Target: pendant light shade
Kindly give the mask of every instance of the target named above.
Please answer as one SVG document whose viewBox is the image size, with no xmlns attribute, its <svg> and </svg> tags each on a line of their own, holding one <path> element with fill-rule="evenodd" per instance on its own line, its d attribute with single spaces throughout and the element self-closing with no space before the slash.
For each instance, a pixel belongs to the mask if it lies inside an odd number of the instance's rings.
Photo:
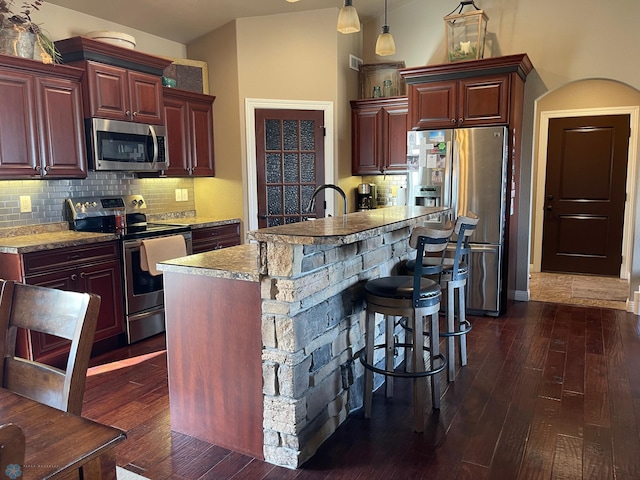
<svg viewBox="0 0 640 480">
<path fill-rule="evenodd" d="M 384 24 L 382 28 L 382 32 L 377 39 L 375 53 L 380 56 L 385 56 L 392 55 L 396 52 L 394 39 L 390 33 L 389 27 L 387 23 L 387 0 L 385 0 L 384 20 Z"/>
<path fill-rule="evenodd" d="M 344 0 L 344 6 L 340 9 L 338 18 L 337 29 L 340 33 L 347 34 L 354 33 L 360 31 L 360 21 L 356 9 L 352 5 L 352 0 Z"/>
</svg>

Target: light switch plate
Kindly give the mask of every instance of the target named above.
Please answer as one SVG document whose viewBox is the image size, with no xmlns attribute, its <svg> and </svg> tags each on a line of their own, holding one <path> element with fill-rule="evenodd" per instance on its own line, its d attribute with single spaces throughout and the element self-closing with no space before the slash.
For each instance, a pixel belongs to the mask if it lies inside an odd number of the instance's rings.
<svg viewBox="0 0 640 480">
<path fill-rule="evenodd" d="M 21 195 L 19 199 L 20 201 L 20 212 L 23 213 L 28 213 L 32 212 L 31 197 L 27 195 Z"/>
<path fill-rule="evenodd" d="M 186 189 L 182 189 L 182 200 L 184 201 L 188 201 L 189 197 L 188 193 L 188 189 L 184 188 Z"/>
<path fill-rule="evenodd" d="M 176 202 L 181 201 L 182 197 L 181 189 L 175 189 L 175 200 L 178 201 Z"/>
</svg>

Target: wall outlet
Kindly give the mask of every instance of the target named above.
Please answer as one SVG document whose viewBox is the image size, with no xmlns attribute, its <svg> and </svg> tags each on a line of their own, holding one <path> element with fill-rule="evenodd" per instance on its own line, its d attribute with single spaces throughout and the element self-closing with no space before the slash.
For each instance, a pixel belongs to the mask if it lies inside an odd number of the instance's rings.
<svg viewBox="0 0 640 480">
<path fill-rule="evenodd" d="M 32 212 L 31 197 L 27 195 L 23 195 L 19 197 L 20 205 L 20 212 L 23 213 L 28 213 Z"/>
</svg>

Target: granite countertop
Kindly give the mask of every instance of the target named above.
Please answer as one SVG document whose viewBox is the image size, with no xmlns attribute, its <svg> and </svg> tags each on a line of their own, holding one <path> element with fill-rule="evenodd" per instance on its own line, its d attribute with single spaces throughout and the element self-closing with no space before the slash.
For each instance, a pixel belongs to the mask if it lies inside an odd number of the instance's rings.
<svg viewBox="0 0 640 480">
<path fill-rule="evenodd" d="M 258 271 L 258 246 L 254 244 L 245 244 L 187 256 L 158 263 L 158 269 L 164 272 L 171 272 L 248 281 L 259 282 L 260 278 Z"/>
<path fill-rule="evenodd" d="M 249 238 L 257 241 L 309 245 L 331 245 L 348 244 L 374 237 L 387 232 L 415 224 L 417 219 L 450 211 L 450 209 L 446 207 L 397 206 L 352 213 L 341 216 L 317 219 L 317 220 L 289 224 L 251 231 L 247 234 Z"/>
<path fill-rule="evenodd" d="M 0 237 L 0 253 L 5 253 L 20 254 L 52 249 L 82 245 L 117 240 L 120 236 L 110 233 L 79 232 L 71 230 L 62 230 L 60 231 L 37 233 L 8 237 Z"/>
<path fill-rule="evenodd" d="M 182 225 L 187 225 L 194 229 L 195 229 L 240 223 L 240 219 L 224 219 L 200 216 L 193 216 L 189 217 L 173 217 L 169 218 L 165 217 L 157 219 L 149 219 L 148 221 L 159 224 Z"/>
</svg>

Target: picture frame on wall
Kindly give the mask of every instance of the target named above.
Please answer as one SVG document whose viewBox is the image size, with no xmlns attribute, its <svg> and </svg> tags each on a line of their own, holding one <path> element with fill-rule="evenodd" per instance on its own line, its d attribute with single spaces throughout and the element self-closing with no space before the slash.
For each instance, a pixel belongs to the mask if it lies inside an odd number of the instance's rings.
<svg viewBox="0 0 640 480">
<path fill-rule="evenodd" d="M 176 80 L 176 88 L 199 93 L 209 94 L 209 88 L 208 67 L 206 62 L 196 60 L 167 57 L 174 62 L 163 71 L 163 76 Z"/>
</svg>

